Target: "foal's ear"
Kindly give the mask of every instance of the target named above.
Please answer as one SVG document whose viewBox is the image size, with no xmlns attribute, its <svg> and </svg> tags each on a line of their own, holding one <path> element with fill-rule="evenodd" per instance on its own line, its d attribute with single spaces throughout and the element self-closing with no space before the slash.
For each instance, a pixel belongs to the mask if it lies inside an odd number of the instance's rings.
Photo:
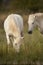
<svg viewBox="0 0 43 65">
<path fill-rule="evenodd" d="M 21 37 L 21 39 L 24 39 L 24 37 Z"/>
<path fill-rule="evenodd" d="M 34 19 L 36 18 L 35 14 L 34 17 L 33 15 Z"/>
</svg>

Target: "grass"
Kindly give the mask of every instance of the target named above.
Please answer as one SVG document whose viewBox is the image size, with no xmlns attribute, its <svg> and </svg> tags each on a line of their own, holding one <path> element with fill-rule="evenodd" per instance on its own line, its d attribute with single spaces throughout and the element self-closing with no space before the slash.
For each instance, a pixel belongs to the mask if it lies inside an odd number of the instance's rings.
<svg viewBox="0 0 43 65">
<path fill-rule="evenodd" d="M 18 64 L 29 64 L 33 63 L 31 64 L 36 65 L 32 62 L 40 61 L 38 62 L 43 62 L 43 35 L 41 35 L 39 31 L 37 30 L 39 29 L 36 29 L 34 30 L 32 35 L 29 35 L 27 31 L 28 31 L 27 26 L 27 24 L 25 24 L 24 27 L 24 38 L 22 42 L 24 44 L 21 45 L 20 52 L 18 53 L 15 52 L 14 47 L 13 49 L 11 45 L 9 48 L 9 52 L 8 53 L 7 46 L 7 45 L 5 33 L 3 28 L 0 28 L 0 64 L 7 64 L 5 65 L 11 64 L 12 65 L 12 63 L 15 64 L 15 63 Z M 26 22 L 25 21 L 25 23 L 26 23 Z"/>
</svg>

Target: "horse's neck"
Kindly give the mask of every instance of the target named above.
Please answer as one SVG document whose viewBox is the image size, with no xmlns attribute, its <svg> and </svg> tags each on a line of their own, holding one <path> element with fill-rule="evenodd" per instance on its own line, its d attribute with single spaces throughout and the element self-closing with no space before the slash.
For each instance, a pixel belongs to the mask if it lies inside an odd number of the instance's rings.
<svg viewBox="0 0 43 65">
<path fill-rule="evenodd" d="M 43 21 L 37 21 L 36 23 L 36 27 L 37 25 L 39 29 L 40 27 L 40 29 L 43 28 Z"/>
<path fill-rule="evenodd" d="M 40 22 L 36 21 L 35 22 L 35 26 L 36 26 L 40 28 Z"/>
</svg>

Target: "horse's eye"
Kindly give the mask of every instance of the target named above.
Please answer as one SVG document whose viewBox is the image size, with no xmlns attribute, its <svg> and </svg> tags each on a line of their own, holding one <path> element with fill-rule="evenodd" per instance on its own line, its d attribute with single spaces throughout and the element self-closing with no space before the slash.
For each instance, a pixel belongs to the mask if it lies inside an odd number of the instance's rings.
<svg viewBox="0 0 43 65">
<path fill-rule="evenodd" d="M 34 23 L 35 22 L 31 23 L 34 24 Z"/>
</svg>

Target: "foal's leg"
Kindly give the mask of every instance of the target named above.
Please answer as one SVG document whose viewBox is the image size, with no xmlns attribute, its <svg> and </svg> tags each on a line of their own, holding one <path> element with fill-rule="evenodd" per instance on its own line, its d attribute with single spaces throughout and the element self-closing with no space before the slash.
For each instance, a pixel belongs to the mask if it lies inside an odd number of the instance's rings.
<svg viewBox="0 0 43 65">
<path fill-rule="evenodd" d="M 6 34 L 7 42 L 8 46 L 10 43 L 10 39 L 8 34 Z"/>
<path fill-rule="evenodd" d="M 8 50 L 9 52 L 9 48 L 10 40 L 9 35 L 6 33 L 7 42 L 8 46 Z"/>
</svg>

